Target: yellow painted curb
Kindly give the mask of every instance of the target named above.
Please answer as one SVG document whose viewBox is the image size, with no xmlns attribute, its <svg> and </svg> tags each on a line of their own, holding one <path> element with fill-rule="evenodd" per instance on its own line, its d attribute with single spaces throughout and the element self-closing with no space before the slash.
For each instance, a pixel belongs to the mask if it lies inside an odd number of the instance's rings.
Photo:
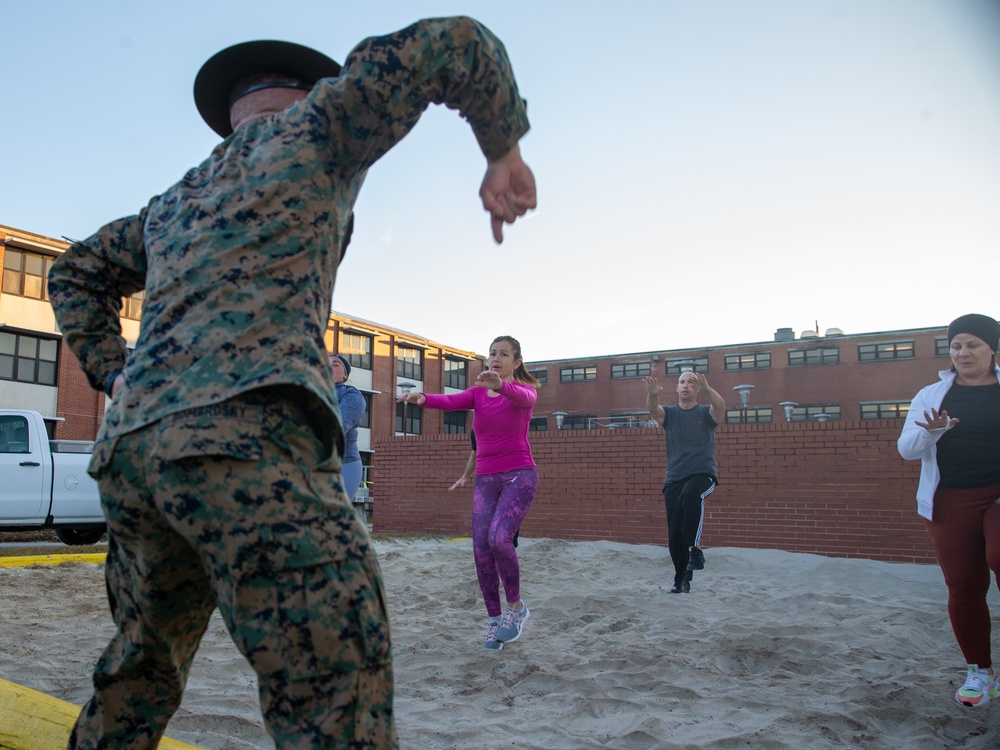
<svg viewBox="0 0 1000 750">
<path fill-rule="evenodd" d="M 458 537 L 456 538 L 448 539 L 447 542 L 451 543 L 455 542 L 468 541 L 472 538 L 470 537 Z"/>
<path fill-rule="evenodd" d="M 74 705 L 35 690 L 0 679 L 0 750 L 61 750 L 67 747 L 70 733 L 81 709 Z M 160 750 L 200 750 L 195 746 L 165 738 L 159 744 Z"/>
<path fill-rule="evenodd" d="M 92 554 L 73 554 L 26 556 L 0 557 L 0 567 L 20 567 L 36 565 L 53 565 L 77 563 L 96 564 L 103 564 L 106 559 L 106 553 L 94 553 Z"/>
</svg>

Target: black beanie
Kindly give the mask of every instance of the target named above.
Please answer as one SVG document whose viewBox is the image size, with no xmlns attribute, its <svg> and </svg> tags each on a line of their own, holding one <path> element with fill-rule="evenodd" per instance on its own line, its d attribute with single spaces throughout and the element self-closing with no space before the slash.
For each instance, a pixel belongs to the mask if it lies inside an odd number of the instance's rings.
<svg viewBox="0 0 1000 750">
<path fill-rule="evenodd" d="M 329 358 L 337 358 L 342 364 L 344 368 L 345 372 L 345 377 L 349 378 L 351 373 L 352 368 L 346 357 L 339 354 L 331 354 Z"/>
<path fill-rule="evenodd" d="M 948 328 L 947 337 L 949 347 L 952 340 L 956 335 L 964 333 L 973 335 L 984 341 L 996 355 L 998 349 L 998 343 L 1000 343 L 1000 322 L 988 316 L 977 314 L 966 314 L 952 321 Z"/>
</svg>

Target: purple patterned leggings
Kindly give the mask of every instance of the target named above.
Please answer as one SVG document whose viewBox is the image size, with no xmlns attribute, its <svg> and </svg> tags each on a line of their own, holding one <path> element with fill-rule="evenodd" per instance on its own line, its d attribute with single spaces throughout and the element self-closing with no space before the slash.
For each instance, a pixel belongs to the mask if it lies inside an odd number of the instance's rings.
<svg viewBox="0 0 1000 750">
<path fill-rule="evenodd" d="M 538 475 L 535 466 L 487 475 L 476 475 L 472 515 L 473 550 L 478 580 L 489 617 L 501 616 L 499 585 L 502 581 L 507 602 L 517 602 L 520 598 L 520 584 L 519 563 L 513 540 L 534 499 L 538 484 Z"/>
</svg>

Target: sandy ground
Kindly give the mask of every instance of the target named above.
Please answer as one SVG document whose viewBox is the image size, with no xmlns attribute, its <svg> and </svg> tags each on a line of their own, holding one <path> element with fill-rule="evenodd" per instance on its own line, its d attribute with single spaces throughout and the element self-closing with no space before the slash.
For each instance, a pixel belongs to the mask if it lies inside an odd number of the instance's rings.
<svg viewBox="0 0 1000 750">
<path fill-rule="evenodd" d="M 526 538 L 521 542 L 522 595 L 532 611 L 522 639 L 499 652 L 480 649 L 485 615 L 475 580 L 470 541 L 398 540 L 377 542 L 389 594 L 396 658 L 398 728 L 402 750 L 501 747 L 586 749 L 752 748 L 762 750 L 997 748 L 1000 744 L 1000 701 L 975 711 L 955 705 L 951 696 L 964 680 L 963 662 L 946 617 L 944 584 L 938 567 L 836 559 L 770 550 L 708 549 L 706 570 L 698 574 L 689 595 L 670 595 L 672 572 L 664 547 Z M 106 607 L 102 569 L 95 565 L 0 569 L 0 676 L 80 705 L 89 698 L 89 672 L 113 629 Z M 259 716 L 254 678 L 216 615 L 196 660 L 184 702 L 167 735 L 212 750 L 273 748 Z M 1000 614 L 1000 597 L 992 591 L 991 609 Z"/>
</svg>

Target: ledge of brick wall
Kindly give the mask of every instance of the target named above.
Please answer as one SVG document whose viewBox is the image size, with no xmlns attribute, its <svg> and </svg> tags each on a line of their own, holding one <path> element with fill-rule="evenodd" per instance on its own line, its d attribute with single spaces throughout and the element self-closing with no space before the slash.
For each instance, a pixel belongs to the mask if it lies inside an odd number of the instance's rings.
<svg viewBox="0 0 1000 750">
<path fill-rule="evenodd" d="M 705 547 L 771 548 L 841 557 L 869 558 L 895 562 L 933 563 L 935 559 L 923 519 L 917 515 L 915 497 L 920 463 L 903 461 L 895 449 L 902 422 L 896 419 L 843 422 L 719 426 L 716 439 L 721 484 L 707 500 L 702 542 Z M 540 478 L 538 495 L 522 527 L 523 535 L 574 540 L 604 540 L 665 546 L 667 532 L 661 487 L 665 468 L 664 438 L 659 428 L 532 432 L 530 439 Z M 373 530 L 378 533 L 419 533 L 467 536 L 471 533 L 471 484 L 449 493 L 448 488 L 462 472 L 471 448 L 466 434 L 384 438 L 376 441 L 372 467 L 374 509 Z"/>
</svg>

